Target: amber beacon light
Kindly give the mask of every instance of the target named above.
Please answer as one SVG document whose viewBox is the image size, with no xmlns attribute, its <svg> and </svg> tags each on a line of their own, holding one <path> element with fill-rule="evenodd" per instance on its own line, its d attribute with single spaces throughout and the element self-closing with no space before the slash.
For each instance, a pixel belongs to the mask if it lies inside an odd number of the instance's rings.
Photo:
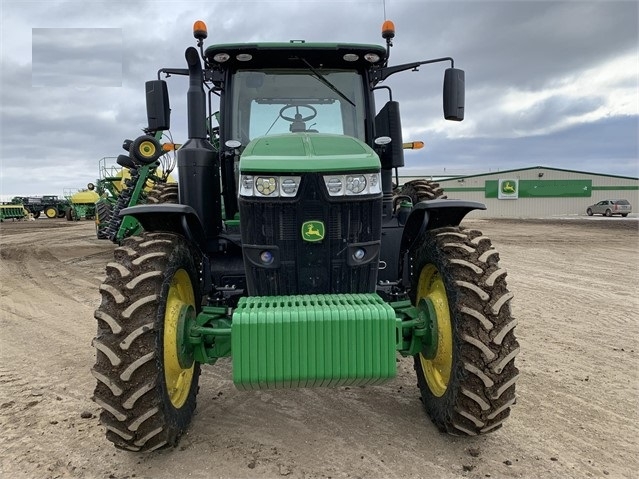
<svg viewBox="0 0 639 479">
<path fill-rule="evenodd" d="M 385 39 L 390 39 L 394 38 L 395 34 L 395 27 L 393 22 L 389 20 L 385 20 L 382 26 L 382 37 Z"/>
<path fill-rule="evenodd" d="M 203 40 L 207 38 L 208 34 L 207 32 L 207 28 L 206 24 L 202 21 L 199 20 L 194 23 L 193 30 L 193 34 L 195 38 L 199 40 Z"/>
</svg>

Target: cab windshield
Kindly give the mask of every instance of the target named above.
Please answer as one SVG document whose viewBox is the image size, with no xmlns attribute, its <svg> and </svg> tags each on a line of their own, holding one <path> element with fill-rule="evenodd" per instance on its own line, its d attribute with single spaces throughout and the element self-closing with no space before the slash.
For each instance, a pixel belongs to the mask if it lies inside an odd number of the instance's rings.
<svg viewBox="0 0 639 479">
<path fill-rule="evenodd" d="M 233 75 L 232 116 L 231 138 L 238 140 L 244 145 L 254 138 L 261 136 L 301 132 L 342 134 L 365 140 L 365 111 L 362 76 L 356 72 L 340 70 L 321 71 L 318 76 L 310 70 L 239 70 Z"/>
</svg>

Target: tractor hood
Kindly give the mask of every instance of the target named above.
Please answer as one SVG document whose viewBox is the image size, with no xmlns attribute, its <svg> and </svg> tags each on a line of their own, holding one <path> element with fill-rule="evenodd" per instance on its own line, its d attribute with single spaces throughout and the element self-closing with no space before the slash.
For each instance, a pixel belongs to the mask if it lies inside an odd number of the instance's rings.
<svg viewBox="0 0 639 479">
<path fill-rule="evenodd" d="M 342 135 L 313 133 L 292 133 L 257 138 L 250 142 L 240 157 L 240 172 L 300 173 L 311 172 L 328 172 L 379 171 L 381 166 L 379 158 L 372 148 L 356 138 Z"/>
</svg>

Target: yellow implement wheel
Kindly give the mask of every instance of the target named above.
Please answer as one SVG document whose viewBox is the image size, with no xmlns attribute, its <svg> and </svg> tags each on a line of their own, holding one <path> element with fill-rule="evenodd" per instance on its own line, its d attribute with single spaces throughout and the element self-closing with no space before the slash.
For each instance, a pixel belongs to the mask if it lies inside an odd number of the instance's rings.
<svg viewBox="0 0 639 479">
<path fill-rule="evenodd" d="M 139 154 L 146 158 L 150 158 L 154 156 L 156 152 L 156 148 L 154 144 L 150 141 L 144 141 L 140 144 L 139 149 Z"/>
<path fill-rule="evenodd" d="M 437 331 L 437 341 L 436 354 L 433 359 L 426 359 L 420 352 L 419 357 L 425 379 L 433 395 L 437 397 L 443 396 L 448 386 L 452 369 L 453 355 L 453 340 L 450 314 L 445 286 L 442 278 L 436 267 L 431 264 L 427 264 L 421 269 L 417 290 L 417 305 L 423 299 L 429 299 L 433 305 L 436 313 Z"/>
<path fill-rule="evenodd" d="M 165 381 L 169 398 L 175 408 L 182 407 L 189 395 L 194 372 L 194 365 L 186 369 L 181 367 L 178 354 L 178 335 L 180 315 L 184 308 L 190 306 L 195 308 L 195 302 L 193 288 L 189 275 L 185 270 L 179 269 L 172 278 L 167 296 L 164 320 L 164 334 L 163 338 L 164 352 L 163 356 Z"/>
<path fill-rule="evenodd" d="M 130 154 L 133 160 L 136 160 L 143 164 L 151 164 L 164 154 L 161 144 L 153 136 L 147 135 L 143 135 L 134 140 L 130 147 Z"/>
<path fill-rule="evenodd" d="M 56 218 L 58 214 L 58 212 L 56 208 L 52 206 L 48 207 L 44 210 L 45 214 L 48 218 Z"/>
</svg>

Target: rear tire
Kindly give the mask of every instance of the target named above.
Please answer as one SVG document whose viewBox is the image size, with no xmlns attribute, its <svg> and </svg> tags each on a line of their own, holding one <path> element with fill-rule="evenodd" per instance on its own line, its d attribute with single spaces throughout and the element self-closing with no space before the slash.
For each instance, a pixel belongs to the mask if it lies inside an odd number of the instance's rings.
<svg viewBox="0 0 639 479">
<path fill-rule="evenodd" d="M 91 370 L 97 381 L 93 400 L 102 407 L 100 422 L 106 429 L 106 436 L 116 447 L 133 451 L 151 451 L 162 447 L 175 445 L 188 426 L 195 410 L 200 366 L 196 362 L 183 369 L 178 361 L 176 336 L 169 333 L 178 329 L 177 324 L 180 308 L 190 304 L 198 313 L 201 307 L 197 262 L 187 241 L 181 236 L 169 233 L 144 233 L 140 236 L 126 238 L 114 253 L 115 261 L 107 265 L 107 277 L 100 289 L 103 301 L 94 314 L 99 324 L 93 344 L 97 351 L 95 367 Z"/>
<path fill-rule="evenodd" d="M 51 206 L 45 208 L 44 212 L 47 217 L 48 218 L 52 219 L 57 217 L 58 215 L 58 211 L 55 207 Z"/>
<path fill-rule="evenodd" d="M 437 199 L 445 199 L 448 197 L 444 194 L 444 190 L 439 185 L 439 184 L 430 180 L 422 179 L 418 179 L 407 182 L 399 188 L 395 194 L 410 197 L 414 205 L 421 201 Z"/>
<path fill-rule="evenodd" d="M 628 213 L 622 213 L 621 216 L 625 218 L 626 217 L 628 216 Z"/>
<path fill-rule="evenodd" d="M 149 192 L 146 200 L 147 204 L 168 203 L 178 204 L 178 183 L 155 183 L 153 187 Z"/>
<path fill-rule="evenodd" d="M 460 227 L 445 227 L 426 232 L 413 257 L 412 284 L 410 295 L 414 306 L 422 299 L 430 299 L 435 306 L 438 333 L 437 354 L 430 361 L 420 354 L 415 355 L 415 368 L 424 406 L 432 421 L 441 431 L 456 435 L 476 435 L 498 430 L 509 415 L 511 406 L 515 403 L 515 384 L 519 376 L 513 360 L 520 350 L 513 331 L 517 321 L 511 316 L 510 303 L 513 294 L 508 291 L 505 279 L 506 271 L 498 266 L 499 256 L 493 248 L 489 239 L 476 230 L 467 230 Z"/>
</svg>

